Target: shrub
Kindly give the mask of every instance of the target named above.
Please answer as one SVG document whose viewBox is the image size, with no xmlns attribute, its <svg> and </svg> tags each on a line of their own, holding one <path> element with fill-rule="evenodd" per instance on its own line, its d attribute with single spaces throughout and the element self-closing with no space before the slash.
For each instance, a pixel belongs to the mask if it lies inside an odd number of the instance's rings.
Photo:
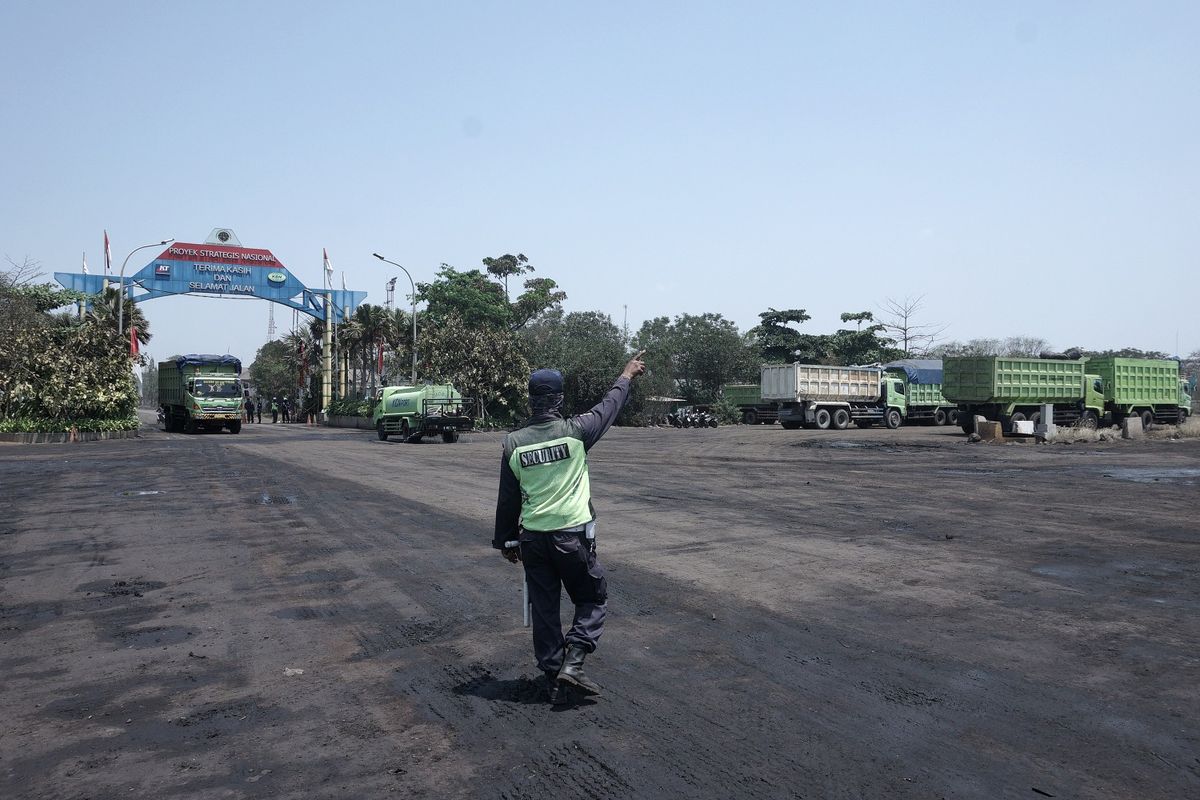
<svg viewBox="0 0 1200 800">
<path fill-rule="evenodd" d="M 20 417 L 0 419 L 0 433 L 66 433 L 73 427 L 80 432 L 105 432 L 137 430 L 140 424 L 136 417 L 111 418 L 87 418 L 70 420 Z"/>
</svg>

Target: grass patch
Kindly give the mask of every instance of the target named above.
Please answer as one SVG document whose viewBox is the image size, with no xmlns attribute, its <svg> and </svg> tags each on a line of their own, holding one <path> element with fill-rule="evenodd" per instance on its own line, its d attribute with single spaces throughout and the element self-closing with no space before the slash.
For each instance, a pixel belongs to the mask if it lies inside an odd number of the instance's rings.
<svg viewBox="0 0 1200 800">
<path fill-rule="evenodd" d="M 1190 417 L 1181 426 L 1169 425 L 1155 425 L 1146 435 L 1148 439 L 1200 439 L 1200 418 Z"/>
</svg>

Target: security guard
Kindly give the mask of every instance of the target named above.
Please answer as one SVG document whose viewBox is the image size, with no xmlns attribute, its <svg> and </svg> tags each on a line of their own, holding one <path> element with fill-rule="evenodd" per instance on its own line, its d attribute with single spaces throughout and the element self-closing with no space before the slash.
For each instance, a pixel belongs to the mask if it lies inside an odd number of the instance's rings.
<svg viewBox="0 0 1200 800">
<path fill-rule="evenodd" d="M 608 431 L 628 399 L 632 380 L 646 371 L 640 352 L 632 358 L 602 400 L 588 412 L 568 418 L 562 417 L 563 377 L 557 370 L 539 369 L 530 376 L 529 391 L 532 416 L 527 425 L 505 436 L 493 545 L 512 563 L 523 562 L 532 610 L 532 632 L 536 662 L 546 677 L 551 703 L 566 703 L 565 683 L 588 695 L 598 694 L 601 688 L 583 672 L 584 657 L 595 650 L 606 614 L 607 587 L 604 572 L 596 557 L 594 511 L 591 500 L 586 452 Z M 575 608 L 573 624 L 564 638 L 559 613 L 561 590 L 564 586 Z M 505 547 L 511 541 L 519 541 L 518 547 Z"/>
</svg>

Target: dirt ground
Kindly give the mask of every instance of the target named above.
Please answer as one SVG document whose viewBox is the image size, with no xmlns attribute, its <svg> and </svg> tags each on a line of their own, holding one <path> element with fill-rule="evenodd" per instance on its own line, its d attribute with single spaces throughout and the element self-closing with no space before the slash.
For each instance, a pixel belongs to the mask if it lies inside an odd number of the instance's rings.
<svg viewBox="0 0 1200 800">
<path fill-rule="evenodd" d="M 1200 490 L 1200 441 L 1105 442 L 1085 445 L 967 444 L 955 429 L 782 432 L 777 425 L 703 430 L 616 429 L 591 454 L 601 556 L 611 581 L 609 626 L 588 671 L 605 686 L 601 698 L 555 710 L 543 702 L 520 613 L 520 572 L 489 548 L 501 434 L 473 434 L 456 444 L 379 442 L 371 432 L 263 424 L 232 434 L 189 436 L 146 429 L 142 439 L 69 445 L 0 446 L 0 797 L 7 798 L 1006 798 L 1176 798 L 1200 796 L 1200 535 L 1195 516 Z"/>
</svg>

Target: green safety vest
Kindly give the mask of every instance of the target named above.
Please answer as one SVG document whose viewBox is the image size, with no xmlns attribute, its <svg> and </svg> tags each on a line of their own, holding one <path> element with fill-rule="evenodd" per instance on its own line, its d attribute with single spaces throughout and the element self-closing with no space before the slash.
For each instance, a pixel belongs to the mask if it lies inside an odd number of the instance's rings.
<svg viewBox="0 0 1200 800">
<path fill-rule="evenodd" d="M 581 428 L 565 418 L 527 427 L 511 433 L 505 439 L 505 449 L 508 463 L 520 484 L 522 500 L 521 526 L 532 531 L 557 531 L 586 524 L 594 518 L 590 501 L 590 487 L 586 453 Z"/>
</svg>

